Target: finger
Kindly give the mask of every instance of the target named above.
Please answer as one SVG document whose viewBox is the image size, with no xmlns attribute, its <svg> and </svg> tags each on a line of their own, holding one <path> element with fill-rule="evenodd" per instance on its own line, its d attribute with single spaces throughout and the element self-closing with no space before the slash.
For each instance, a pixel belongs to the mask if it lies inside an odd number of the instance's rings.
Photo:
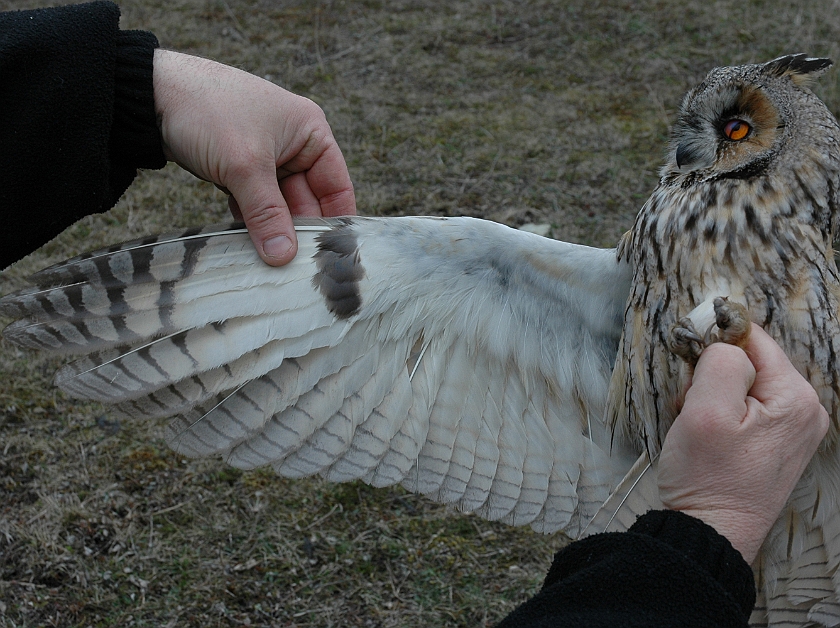
<svg viewBox="0 0 840 628">
<path fill-rule="evenodd" d="M 746 410 L 745 399 L 755 380 L 756 370 L 744 351 L 738 347 L 722 343 L 714 343 L 703 350 L 694 372 L 691 388 L 687 391 L 684 409 L 692 404 L 707 405 L 711 403 L 720 408 L 730 408 L 743 417 Z"/>
<path fill-rule="evenodd" d="M 754 324 L 747 350 L 757 370 L 756 381 L 748 394 L 767 409 L 769 416 L 784 417 L 798 419 L 791 424 L 796 432 L 797 441 L 808 445 L 813 450 L 826 434 L 829 423 L 829 418 L 815 390 L 793 365 L 778 344 L 760 327 Z"/>
<path fill-rule="evenodd" d="M 318 201 L 320 209 L 319 214 L 326 217 L 356 214 L 356 203 L 353 187 L 347 167 L 339 147 L 335 140 L 330 137 L 325 150 L 305 173 L 308 186 L 314 196 Z"/>
<path fill-rule="evenodd" d="M 759 370 L 764 370 L 771 367 L 781 359 L 786 362 L 788 361 L 782 350 L 772 337 L 759 325 L 752 323 L 752 328 L 749 341 L 746 350 L 751 360 Z"/>
<path fill-rule="evenodd" d="M 280 190 L 289 207 L 290 212 L 293 216 L 310 217 L 318 217 L 322 215 L 320 202 L 311 189 L 307 180 L 306 173 L 296 173 L 279 181 Z"/>
<path fill-rule="evenodd" d="M 779 396 L 780 389 L 785 390 L 794 382 L 799 382 L 802 378 L 778 344 L 760 326 L 753 324 L 752 329 L 746 351 L 757 372 L 756 380 L 750 391 L 750 395 L 759 401 L 763 402 L 770 398 Z"/>
<path fill-rule="evenodd" d="M 231 173 L 227 187 L 230 190 L 260 257 L 268 264 L 274 266 L 284 265 L 293 259 L 297 251 L 297 243 L 293 224 L 288 207 L 280 191 L 273 165 L 269 159 L 266 167 L 244 167 L 236 173 Z"/>
</svg>

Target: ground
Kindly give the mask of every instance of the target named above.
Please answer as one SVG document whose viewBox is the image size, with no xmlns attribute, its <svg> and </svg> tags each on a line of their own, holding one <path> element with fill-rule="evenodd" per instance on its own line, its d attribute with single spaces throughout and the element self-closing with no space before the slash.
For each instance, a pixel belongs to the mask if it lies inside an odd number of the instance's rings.
<svg viewBox="0 0 840 628">
<path fill-rule="evenodd" d="M 553 237 L 604 247 L 614 246 L 654 186 L 671 123 L 683 92 L 714 66 L 767 60 L 792 51 L 840 59 L 840 22 L 834 0 L 743 0 L 694 2 L 577 0 L 532 2 L 477 0 L 434 1 L 124 0 L 122 27 L 153 30 L 164 46 L 235 65 L 310 98 L 323 107 L 349 164 L 361 213 L 369 215 L 433 214 L 478 216 L 512 225 L 548 223 Z M 265 469 L 243 474 L 217 461 L 187 461 L 165 449 L 160 425 L 116 423 L 104 407 L 73 401 L 51 387 L 51 376 L 58 364 L 2 343 L 0 356 L 0 626 L 63 626 L 490 626 L 538 588 L 554 551 L 568 541 L 460 515 L 403 491 L 280 479 Z M 96 246 L 177 227 L 227 220 L 225 197 L 213 187 L 172 166 L 158 172 L 144 172 L 112 212 L 85 219 L 0 276 L 0 294 L 21 287 L 26 276 L 42 266 Z M 840 71 L 832 70 L 816 88 L 834 112 L 840 111 Z M 43 6 L 44 2 L 0 0 L 0 10 Z"/>
</svg>

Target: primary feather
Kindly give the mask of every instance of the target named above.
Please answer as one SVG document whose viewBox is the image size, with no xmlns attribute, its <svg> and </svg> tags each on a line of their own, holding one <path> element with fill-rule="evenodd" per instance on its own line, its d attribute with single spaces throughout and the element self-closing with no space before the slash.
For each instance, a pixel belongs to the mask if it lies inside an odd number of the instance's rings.
<svg viewBox="0 0 840 628">
<path fill-rule="evenodd" d="M 559 242 L 476 219 L 399 218 L 395 219 L 348 218 L 298 223 L 299 254 L 283 269 L 262 264 L 242 227 L 216 228 L 137 241 L 75 258 L 34 275 L 35 287 L 0 300 L 3 313 L 23 318 L 6 329 L 6 338 L 25 346 L 66 354 L 84 354 L 57 372 L 56 384 L 74 396 L 115 404 L 119 412 L 144 419 L 176 415 L 169 427 L 168 441 L 178 451 L 191 456 L 219 455 L 241 469 L 271 464 L 282 476 L 297 477 L 319 474 L 336 481 L 362 479 L 376 486 L 397 484 L 484 517 L 547 531 L 566 529 L 572 534 L 588 521 L 636 457 L 606 430 L 603 411 L 631 276 L 630 265 L 618 262 L 614 252 Z"/>
</svg>

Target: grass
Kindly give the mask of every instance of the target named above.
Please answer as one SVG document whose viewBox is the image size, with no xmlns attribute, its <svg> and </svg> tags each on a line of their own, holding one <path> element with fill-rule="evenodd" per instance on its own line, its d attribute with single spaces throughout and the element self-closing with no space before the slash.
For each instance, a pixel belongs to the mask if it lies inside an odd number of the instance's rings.
<svg viewBox="0 0 840 628">
<path fill-rule="evenodd" d="M 350 166 L 361 213 L 372 215 L 426 214 L 479 216 L 517 226 L 527 222 L 550 223 L 554 237 L 600 246 L 613 246 L 653 187 L 667 135 L 683 92 L 715 65 L 759 61 L 798 51 L 840 59 L 840 25 L 834 2 L 749 1 L 669 2 L 662 0 L 516 2 L 503 0 L 279 2 L 275 0 L 124 0 L 123 27 L 154 30 L 164 46 L 212 58 L 246 69 L 316 101 L 324 108 Z M 331 485 L 319 480 L 287 481 L 262 470 L 242 474 L 216 461 L 186 461 L 165 448 L 157 425 L 114 422 L 103 407 L 68 399 L 50 386 L 57 363 L 2 343 L 0 357 L 0 626 L 490 626 L 539 587 L 552 553 L 566 541 L 463 516 L 398 489 L 376 491 L 361 484 Z M 88 217 L 1 275 L 0 292 L 15 290 L 36 269 L 85 249 L 147 233 L 227 219 L 224 195 L 173 166 L 143 174 L 109 214 Z M 840 111 L 840 71 L 824 76 L 817 90 L 835 112 Z M 31 7 L 39 3 L 0 0 L 0 9 Z"/>
</svg>

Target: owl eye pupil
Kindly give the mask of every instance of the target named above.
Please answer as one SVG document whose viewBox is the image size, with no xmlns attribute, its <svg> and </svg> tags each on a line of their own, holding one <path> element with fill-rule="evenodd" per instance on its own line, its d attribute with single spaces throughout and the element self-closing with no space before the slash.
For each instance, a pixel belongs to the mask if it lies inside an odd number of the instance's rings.
<svg viewBox="0 0 840 628">
<path fill-rule="evenodd" d="M 731 120 L 727 122 L 723 129 L 724 134 L 729 140 L 738 141 L 744 139 L 749 133 L 751 129 L 750 125 L 744 121 L 735 119 L 737 120 Z"/>
</svg>

